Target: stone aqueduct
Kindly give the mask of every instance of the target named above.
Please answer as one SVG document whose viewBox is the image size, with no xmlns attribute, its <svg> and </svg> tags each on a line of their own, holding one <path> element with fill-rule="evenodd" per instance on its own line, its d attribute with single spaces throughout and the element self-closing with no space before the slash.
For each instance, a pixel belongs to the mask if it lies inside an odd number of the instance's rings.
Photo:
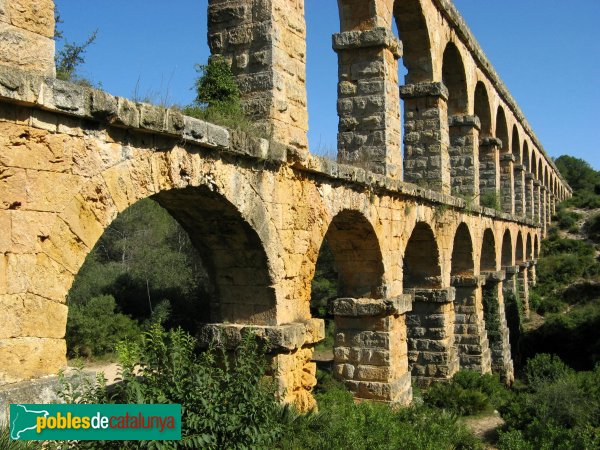
<svg viewBox="0 0 600 450">
<path fill-rule="evenodd" d="M 335 371 L 359 398 L 406 403 L 411 399 L 411 377 L 421 384 L 450 378 L 460 367 L 496 372 L 509 383 L 513 372 L 503 295 L 517 289 L 527 304 L 528 287 L 535 282 L 535 266 L 542 239 L 556 203 L 572 194 L 453 5 L 447 0 L 339 0 L 341 31 L 332 38 L 339 60 L 339 163 L 308 153 L 305 76 L 305 25 L 303 0 L 209 0 L 209 42 L 213 53 L 227 57 L 241 86 L 247 111 L 273 136 L 270 140 L 258 139 L 164 109 L 54 79 L 53 8 L 52 0 L 0 0 L 0 384 L 7 385 L 53 374 L 66 365 L 65 333 L 68 289 L 90 250 L 117 214 L 140 199 L 152 196 L 181 223 L 202 255 L 218 295 L 211 307 L 211 324 L 201 329 L 200 338 L 233 339 L 251 331 L 270 344 L 273 376 L 277 379 L 282 397 L 305 410 L 315 405 L 311 390 L 316 382 L 312 347 L 323 338 L 323 321 L 310 317 L 310 287 L 319 250 L 326 237 L 334 254 L 340 278 L 338 299 L 331 305 L 335 318 Z M 489 339 L 482 298 L 491 293 L 497 303 L 493 311 L 498 328 Z M 499 198 L 502 211 L 479 206 L 482 198 Z M 409 70 L 404 85 L 398 86 L 398 60 Z M 401 100 L 404 104 L 404 130 L 400 129 Z M 391 31 L 395 19 L 401 42 Z"/>
</svg>

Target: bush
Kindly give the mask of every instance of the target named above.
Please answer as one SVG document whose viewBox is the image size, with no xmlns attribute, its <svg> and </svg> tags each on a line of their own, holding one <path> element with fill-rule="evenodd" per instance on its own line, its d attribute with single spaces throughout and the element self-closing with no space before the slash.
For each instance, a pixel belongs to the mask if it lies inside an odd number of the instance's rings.
<svg viewBox="0 0 600 450">
<path fill-rule="evenodd" d="M 558 359 L 545 355 L 528 364 L 529 376 L 533 378 L 529 391 L 521 393 L 515 397 L 514 401 L 501 408 L 502 417 L 506 422 L 506 431 L 501 433 L 498 445 L 500 449 L 540 448 L 583 449 L 599 448 L 600 442 L 600 398 L 599 393 L 600 367 L 593 372 L 577 373 L 567 369 Z"/>
<path fill-rule="evenodd" d="M 404 408 L 395 410 L 384 404 L 371 402 L 355 403 L 350 393 L 338 387 L 316 396 L 319 402 L 319 412 L 290 422 L 282 441 L 276 448 L 289 449 L 349 449 L 357 450 L 384 449 L 433 449 L 451 448 L 474 449 L 483 448 L 482 444 L 472 436 L 453 414 L 423 406 Z"/>
<path fill-rule="evenodd" d="M 558 227 L 563 230 L 573 229 L 577 229 L 576 224 L 581 218 L 581 214 L 568 210 L 564 205 L 560 205 L 557 209 L 554 219 L 558 224 Z"/>
<path fill-rule="evenodd" d="M 501 205 L 499 197 L 495 192 L 488 192 L 480 196 L 480 206 L 487 207 L 499 211 L 501 210 Z"/>
<path fill-rule="evenodd" d="M 497 375 L 486 374 L 482 375 L 474 371 L 460 370 L 448 384 L 440 383 L 436 383 L 425 392 L 423 396 L 424 402 L 428 405 L 446 409 L 460 415 L 473 415 L 488 409 L 497 408 L 504 404 L 508 401 L 510 394 L 501 383 Z"/>
<path fill-rule="evenodd" d="M 578 370 L 591 370 L 596 363 L 600 362 L 600 335 L 598 331 L 600 327 L 600 300 L 595 300 L 575 305 L 566 314 L 552 314 L 547 317 L 545 322 L 538 328 L 524 335 L 520 347 L 525 357 L 532 357 L 538 353 L 552 353 L 557 355 L 571 367 Z"/>
<path fill-rule="evenodd" d="M 535 389 L 543 383 L 552 383 L 572 372 L 563 362 L 561 359 L 554 355 L 546 354 L 539 354 L 528 361 L 524 371 L 525 375 L 525 381 L 531 388 Z"/>
<path fill-rule="evenodd" d="M 96 356 L 115 351 L 116 344 L 121 340 L 135 340 L 138 336 L 140 331 L 137 322 L 127 316 L 116 311 L 116 301 L 110 294 L 91 298 L 87 303 L 73 305 L 69 308 L 66 337 L 69 356 Z"/>
<path fill-rule="evenodd" d="M 585 222 L 584 228 L 589 238 L 596 243 L 600 243 L 600 214 L 593 216 Z"/>
<path fill-rule="evenodd" d="M 122 382 L 115 387 L 112 395 L 102 384 L 94 386 L 84 384 L 80 387 L 83 391 L 74 398 L 84 403 L 178 403 L 182 405 L 182 441 L 165 443 L 165 448 L 268 448 L 274 445 L 282 434 L 281 409 L 275 399 L 273 385 L 265 381 L 265 358 L 258 350 L 255 342 L 247 338 L 236 351 L 234 358 L 230 359 L 224 350 L 213 348 L 201 355 L 196 355 L 196 340 L 182 330 L 164 331 L 159 324 L 153 324 L 148 332 L 144 333 L 139 344 L 129 342 L 120 344 L 119 348 Z M 148 449 L 149 442 L 83 442 L 77 443 L 77 448 L 112 449 Z M 64 381 L 59 395 L 65 400 L 73 401 L 73 387 Z"/>
</svg>

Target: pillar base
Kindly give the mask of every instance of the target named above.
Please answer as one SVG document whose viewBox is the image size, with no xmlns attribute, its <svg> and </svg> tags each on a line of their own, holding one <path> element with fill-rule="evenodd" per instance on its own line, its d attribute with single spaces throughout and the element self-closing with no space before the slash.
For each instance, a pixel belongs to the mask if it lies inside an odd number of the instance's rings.
<svg viewBox="0 0 600 450">
<path fill-rule="evenodd" d="M 335 319 L 334 375 L 340 380 L 353 392 L 355 398 L 407 405 L 412 399 L 412 391 L 410 373 L 408 369 L 407 347 L 405 313 L 412 308 L 411 297 L 406 294 L 389 299 L 367 299 L 341 298 L 333 300 L 330 304 L 330 310 Z"/>
<path fill-rule="evenodd" d="M 233 324 L 208 324 L 201 327 L 199 334 L 199 342 L 201 346 L 206 347 L 212 343 L 216 343 L 228 349 L 235 349 L 248 334 L 254 336 L 265 351 L 270 363 L 267 374 L 276 380 L 278 387 L 277 395 L 282 402 L 293 404 L 301 412 L 306 412 L 316 408 L 316 402 L 311 392 L 316 383 L 316 364 L 312 362 L 313 348 L 315 343 L 323 339 L 325 335 L 324 321 L 320 319 L 312 319 L 304 323 L 296 323 L 274 326 L 247 325 Z"/>
<path fill-rule="evenodd" d="M 419 386 L 426 387 L 436 381 L 448 381 L 459 369 L 459 360 L 455 345 L 454 327 L 455 323 L 454 302 L 456 294 L 455 287 L 439 289 L 413 289 L 408 291 L 414 296 L 413 309 L 407 316 L 409 353 L 409 363 L 413 378 Z"/>
</svg>

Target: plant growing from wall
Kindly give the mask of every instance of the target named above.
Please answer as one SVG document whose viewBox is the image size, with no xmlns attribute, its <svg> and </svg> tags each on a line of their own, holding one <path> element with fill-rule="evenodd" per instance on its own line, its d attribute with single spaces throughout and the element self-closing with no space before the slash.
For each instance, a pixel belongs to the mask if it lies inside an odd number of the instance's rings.
<svg viewBox="0 0 600 450">
<path fill-rule="evenodd" d="M 85 63 L 84 55 L 90 46 L 95 42 L 98 33 L 98 29 L 92 32 L 84 43 L 69 42 L 64 36 L 64 32 L 58 26 L 63 23 L 58 9 L 55 9 L 55 28 L 54 39 L 57 41 L 62 41 L 62 46 L 55 55 L 56 78 L 64 81 L 68 81 L 87 86 L 92 86 L 92 83 L 87 79 L 77 76 L 76 72 L 79 67 Z"/>
</svg>

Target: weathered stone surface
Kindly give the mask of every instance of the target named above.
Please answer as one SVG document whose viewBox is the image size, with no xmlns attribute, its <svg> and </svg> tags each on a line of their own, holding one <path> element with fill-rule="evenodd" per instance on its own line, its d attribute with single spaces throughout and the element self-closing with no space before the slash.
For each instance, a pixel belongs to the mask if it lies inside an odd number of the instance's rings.
<svg viewBox="0 0 600 450">
<path fill-rule="evenodd" d="M 359 299 L 349 298 L 337 298 L 330 303 L 330 311 L 333 315 L 346 316 L 366 316 L 370 317 L 383 316 L 402 314 L 411 309 L 411 305 L 412 299 L 410 295 L 403 295 L 388 299 L 377 299 L 363 298 Z"/>
<path fill-rule="evenodd" d="M 0 384 L 6 384 L 57 373 L 59 369 L 66 367 L 66 347 L 64 339 L 57 339 L 30 337 L 18 337 L 20 338 L 0 339 L 0 360 L 3 361 L 3 369 L 0 373 Z"/>
<path fill-rule="evenodd" d="M 39 35 L 27 30 L 19 28 L 13 25 L 0 21 L 0 64 L 7 65 L 34 72 L 38 72 L 45 75 L 53 76 L 55 72 L 54 59 L 55 44 L 53 39 Z"/>
</svg>

